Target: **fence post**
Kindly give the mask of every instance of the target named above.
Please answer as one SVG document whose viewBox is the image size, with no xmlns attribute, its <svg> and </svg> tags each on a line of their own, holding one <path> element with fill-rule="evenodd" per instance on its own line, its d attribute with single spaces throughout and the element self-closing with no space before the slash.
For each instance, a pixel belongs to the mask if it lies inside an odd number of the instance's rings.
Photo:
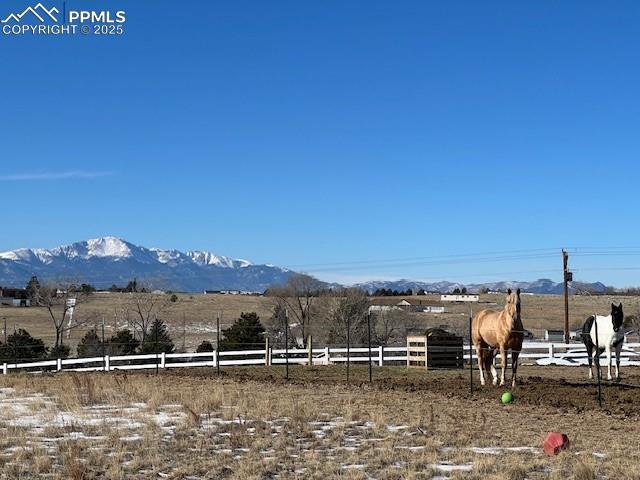
<svg viewBox="0 0 640 480">
<path fill-rule="evenodd" d="M 330 363 L 330 348 L 329 346 L 325 346 L 324 351 L 325 365 L 329 365 Z"/>
<path fill-rule="evenodd" d="M 554 358 L 554 347 L 553 343 L 550 343 L 549 346 L 549 358 Z"/>
<path fill-rule="evenodd" d="M 308 338 L 308 346 L 307 344 L 308 352 L 308 366 L 312 366 L 313 364 L 312 345 L 312 335 L 309 335 Z"/>
<path fill-rule="evenodd" d="M 162 368 L 164 369 L 166 365 L 166 353 L 164 352 L 161 353 L 160 364 L 160 368 Z"/>
<path fill-rule="evenodd" d="M 212 366 L 216 367 L 217 365 L 217 350 L 214 350 L 212 353 Z"/>
<path fill-rule="evenodd" d="M 104 360 L 104 368 L 106 372 L 109 372 L 110 370 L 110 357 L 109 355 L 105 355 Z"/>
<path fill-rule="evenodd" d="M 270 355 L 269 340 L 268 336 L 265 336 L 265 366 L 269 366 L 270 364 Z"/>
<path fill-rule="evenodd" d="M 3 375 L 7 375 L 8 369 L 6 361 L 3 365 Z"/>
<path fill-rule="evenodd" d="M 384 356 L 384 347 L 385 346 L 381 345 L 379 347 L 379 354 L 378 356 L 379 366 L 383 366 Z"/>
<path fill-rule="evenodd" d="M 57 371 L 62 371 L 62 360 L 61 358 L 57 358 Z"/>
</svg>

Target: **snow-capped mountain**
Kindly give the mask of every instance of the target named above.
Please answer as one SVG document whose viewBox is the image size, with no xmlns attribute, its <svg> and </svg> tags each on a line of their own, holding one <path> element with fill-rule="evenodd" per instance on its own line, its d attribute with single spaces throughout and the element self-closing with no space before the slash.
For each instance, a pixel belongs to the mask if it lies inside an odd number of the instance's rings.
<svg viewBox="0 0 640 480">
<path fill-rule="evenodd" d="M 421 289 L 427 292 L 437 292 L 446 293 L 451 292 L 457 288 L 461 289 L 465 287 L 469 293 L 477 293 L 484 289 L 488 289 L 492 291 L 505 291 L 509 288 L 515 290 L 519 288 L 524 292 L 542 294 L 561 294 L 563 291 L 563 284 L 547 279 L 540 279 L 530 282 L 512 281 L 508 281 L 473 284 L 454 283 L 445 281 L 437 282 L 423 282 L 403 279 L 395 281 L 375 281 L 360 283 L 354 286 L 365 290 L 372 293 L 379 289 L 386 289 L 404 291 L 411 289 L 414 293 Z M 599 292 L 603 292 L 608 287 L 600 282 L 589 283 L 579 282 L 571 282 L 569 289 L 573 293 L 580 291 Z"/>
<path fill-rule="evenodd" d="M 229 258 L 204 251 L 191 251 L 167 250 L 138 246 L 117 237 L 107 236 L 49 249 L 21 249 L 0 253 L 0 285 L 21 286 L 33 275 L 37 275 L 41 281 L 49 280 L 91 283 L 99 288 L 125 284 L 134 278 L 155 288 L 168 289 L 179 291 L 196 291 L 220 289 L 262 291 L 270 285 L 284 282 L 295 272 L 269 265 L 254 265 L 246 260 Z"/>
</svg>

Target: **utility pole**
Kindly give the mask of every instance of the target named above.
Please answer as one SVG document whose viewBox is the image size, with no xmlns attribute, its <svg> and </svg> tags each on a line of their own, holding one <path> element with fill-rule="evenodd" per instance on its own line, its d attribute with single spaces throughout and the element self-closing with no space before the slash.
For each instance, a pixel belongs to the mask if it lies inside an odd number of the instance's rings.
<svg viewBox="0 0 640 480">
<path fill-rule="evenodd" d="M 564 294 L 564 310 L 565 314 L 564 325 L 564 339 L 566 344 L 569 344 L 570 339 L 569 328 L 569 315 L 568 292 L 568 282 L 572 281 L 572 273 L 568 269 L 568 252 L 563 249 L 562 251 L 563 261 L 563 272 Z"/>
</svg>

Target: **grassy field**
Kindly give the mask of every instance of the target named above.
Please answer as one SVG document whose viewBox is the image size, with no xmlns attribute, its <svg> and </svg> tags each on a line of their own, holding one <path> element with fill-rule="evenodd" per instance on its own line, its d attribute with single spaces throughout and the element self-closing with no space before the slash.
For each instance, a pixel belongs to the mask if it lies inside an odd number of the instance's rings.
<svg viewBox="0 0 640 480">
<path fill-rule="evenodd" d="M 25 374 L 0 376 L 0 478 L 109 479 L 138 479 L 159 478 L 182 479 L 372 479 L 487 479 L 491 480 L 556 479 L 589 480 L 599 478 L 640 479 L 640 444 L 639 401 L 637 395 L 620 399 L 633 410 L 599 410 L 593 397 L 576 390 L 577 400 L 556 386 L 579 381 L 582 369 L 543 369 L 554 374 L 540 382 L 541 369 L 523 369 L 523 385 L 515 390 L 515 403 L 499 405 L 500 388 L 486 387 L 472 395 L 456 386 L 464 372 L 429 372 L 390 367 L 376 368 L 374 385 L 366 383 L 366 369 L 355 368 L 353 385 L 344 385 L 344 370 L 339 367 L 291 367 L 291 381 L 283 381 L 283 370 L 272 368 L 227 368 L 219 379 L 210 368 L 162 372 L 159 376 L 139 373 L 32 375 Z M 571 442 L 570 449 L 552 458 L 542 452 L 542 440 L 549 430 L 567 433 Z M 618 385 L 607 385 L 605 395 L 621 389 Z M 539 400 L 539 391 L 548 391 L 545 402 Z"/>
<path fill-rule="evenodd" d="M 259 296 L 180 294 L 176 303 L 171 303 L 161 316 L 168 324 L 176 346 L 181 348 L 184 340 L 185 350 L 192 350 L 203 340 L 215 341 L 215 316 L 221 311 L 223 328 L 230 325 L 243 312 L 255 311 L 263 320 L 270 318 L 273 307 L 273 299 Z M 90 322 L 81 328 L 74 330 L 68 343 L 74 346 L 86 330 L 102 323 L 104 317 L 107 338 L 118 328 L 126 327 L 121 310 L 127 299 L 127 294 L 99 293 L 91 295 L 88 302 L 79 306 L 76 312 L 76 318 L 92 318 Z M 538 337 L 542 337 L 546 328 L 563 328 L 564 310 L 562 297 L 553 295 L 522 295 L 522 313 L 524 326 Z M 50 344 L 54 337 L 47 311 L 42 308 L 13 308 L 2 306 L 0 310 L 0 327 L 6 318 L 9 333 L 13 331 L 14 327 L 27 329 L 32 335 L 43 339 Z M 579 327 L 586 317 L 594 312 L 609 314 L 611 301 L 623 302 L 625 314 L 636 314 L 640 312 L 640 297 L 570 296 L 570 322 L 572 327 Z M 446 304 L 446 314 L 416 313 L 419 324 L 425 327 L 445 325 L 463 335 L 468 331 L 469 304 Z M 395 303 L 406 297 L 413 304 L 435 305 L 440 303 L 437 295 L 373 298 L 372 303 Z M 481 295 L 481 303 L 473 306 L 474 311 L 484 308 L 501 308 L 504 300 L 502 295 Z"/>
</svg>

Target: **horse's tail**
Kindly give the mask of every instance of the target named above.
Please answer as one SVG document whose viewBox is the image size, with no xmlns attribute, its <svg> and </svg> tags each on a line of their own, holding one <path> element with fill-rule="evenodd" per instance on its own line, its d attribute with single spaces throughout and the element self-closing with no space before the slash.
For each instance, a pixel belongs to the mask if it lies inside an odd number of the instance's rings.
<svg viewBox="0 0 640 480">
<path fill-rule="evenodd" d="M 482 310 L 477 312 L 475 316 L 472 318 L 472 322 L 471 335 L 472 336 L 471 341 L 474 344 L 478 344 L 481 340 L 480 330 L 481 324 L 486 310 Z"/>
</svg>

